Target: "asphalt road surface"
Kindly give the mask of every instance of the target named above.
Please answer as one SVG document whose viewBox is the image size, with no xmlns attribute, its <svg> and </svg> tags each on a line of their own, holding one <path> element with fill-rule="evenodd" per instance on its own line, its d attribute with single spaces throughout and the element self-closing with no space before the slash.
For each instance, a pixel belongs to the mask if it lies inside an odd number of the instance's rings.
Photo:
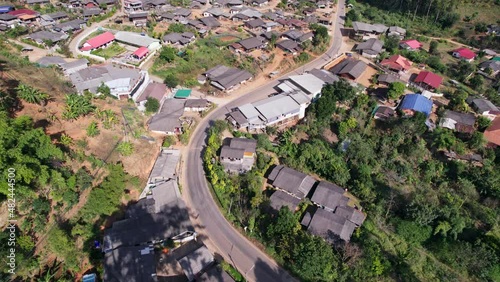
<svg viewBox="0 0 500 282">
<path fill-rule="evenodd" d="M 340 48 L 342 41 L 340 29 L 343 25 L 345 13 L 344 8 L 344 0 L 339 0 L 333 37 L 333 44 L 325 54 L 315 60 L 240 97 L 219 108 L 202 120 L 193 133 L 183 168 L 184 187 L 188 206 L 198 214 L 198 220 L 204 228 L 203 232 L 218 250 L 212 250 L 221 255 L 232 264 L 250 281 L 268 282 L 281 281 L 297 281 L 273 260 L 255 246 L 228 223 L 219 210 L 208 188 L 202 164 L 202 150 L 205 144 L 208 129 L 213 121 L 224 117 L 232 108 L 262 99 L 275 92 L 274 87 L 283 79 L 290 75 L 299 74 L 314 68 L 320 68 L 336 56 Z"/>
</svg>

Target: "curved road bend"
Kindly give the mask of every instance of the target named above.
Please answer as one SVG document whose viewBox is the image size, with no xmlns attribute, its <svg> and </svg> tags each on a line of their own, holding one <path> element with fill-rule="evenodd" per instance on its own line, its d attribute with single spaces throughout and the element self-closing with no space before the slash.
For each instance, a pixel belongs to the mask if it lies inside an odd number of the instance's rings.
<svg viewBox="0 0 500 282">
<path fill-rule="evenodd" d="M 275 92 L 273 88 L 278 84 L 278 80 L 293 74 L 298 74 L 316 68 L 320 68 L 334 57 L 339 50 L 342 42 L 340 28 L 343 24 L 345 15 L 344 6 L 344 0 L 339 0 L 338 5 L 332 46 L 320 57 L 302 67 L 264 85 L 220 107 L 202 120 L 193 133 L 188 149 L 183 168 L 182 180 L 187 193 L 184 193 L 188 207 L 192 208 L 193 213 L 198 215 L 196 220 L 205 228 L 200 232 L 207 235 L 211 245 L 215 246 L 216 250 L 212 250 L 223 256 L 226 261 L 230 262 L 244 275 L 247 280 L 261 282 L 296 281 L 273 260 L 255 246 L 228 223 L 219 210 L 211 194 L 207 185 L 202 163 L 202 152 L 210 123 L 225 116 L 232 108 L 262 99 Z"/>
</svg>

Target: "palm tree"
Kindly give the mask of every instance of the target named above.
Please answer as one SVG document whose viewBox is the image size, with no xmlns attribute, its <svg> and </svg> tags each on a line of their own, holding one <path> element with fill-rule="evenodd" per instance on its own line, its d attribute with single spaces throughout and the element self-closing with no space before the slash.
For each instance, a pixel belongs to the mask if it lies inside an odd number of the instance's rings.
<svg viewBox="0 0 500 282">
<path fill-rule="evenodd" d="M 24 84 L 20 84 L 16 89 L 18 97 L 29 103 L 35 104 L 39 104 L 43 106 L 45 106 L 45 105 L 47 101 L 50 97 L 48 94 L 44 93 L 37 89 L 30 86 Z"/>
</svg>

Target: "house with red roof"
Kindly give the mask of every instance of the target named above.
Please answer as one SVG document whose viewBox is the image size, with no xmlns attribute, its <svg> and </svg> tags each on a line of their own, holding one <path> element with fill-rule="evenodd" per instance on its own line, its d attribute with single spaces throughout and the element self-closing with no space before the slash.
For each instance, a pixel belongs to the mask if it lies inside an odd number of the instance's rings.
<svg viewBox="0 0 500 282">
<path fill-rule="evenodd" d="M 476 54 L 471 50 L 467 48 L 463 47 L 462 47 L 452 51 L 452 53 L 453 57 L 461 59 L 469 62 L 473 61 L 476 56 Z"/>
<path fill-rule="evenodd" d="M 149 53 L 149 49 L 146 47 L 142 46 L 138 48 L 132 55 L 133 58 L 140 61 L 147 57 L 147 56 Z"/>
<path fill-rule="evenodd" d="M 29 9 L 18 9 L 20 10 L 16 10 L 8 12 L 8 14 L 18 17 L 18 18 L 23 15 L 39 16 L 40 14 L 37 12 L 33 10 Z"/>
<path fill-rule="evenodd" d="M 419 86 L 427 90 L 437 89 L 441 84 L 443 80 L 443 78 L 438 75 L 428 71 L 424 71 L 420 72 L 416 78 L 415 77 L 414 83 L 418 84 Z"/>
<path fill-rule="evenodd" d="M 407 71 L 411 68 L 412 64 L 412 62 L 406 58 L 400 55 L 394 55 L 390 57 L 390 58 L 382 60 L 379 64 L 391 70 L 399 72 L 400 71 Z"/>
<path fill-rule="evenodd" d="M 106 47 L 115 40 L 115 37 L 113 33 L 109 32 L 106 32 L 101 34 L 86 41 L 83 45 L 81 49 L 81 51 L 91 51 L 100 48 Z"/>
<path fill-rule="evenodd" d="M 405 40 L 400 42 L 400 46 L 403 50 L 404 49 L 411 51 L 418 50 L 421 48 L 422 48 L 423 44 L 416 40 L 412 39 L 410 40 Z"/>
<path fill-rule="evenodd" d="M 489 127 L 485 130 L 484 134 L 484 138 L 488 141 L 488 145 L 491 146 L 500 146 L 500 117 L 496 117 L 493 121 Z"/>
</svg>

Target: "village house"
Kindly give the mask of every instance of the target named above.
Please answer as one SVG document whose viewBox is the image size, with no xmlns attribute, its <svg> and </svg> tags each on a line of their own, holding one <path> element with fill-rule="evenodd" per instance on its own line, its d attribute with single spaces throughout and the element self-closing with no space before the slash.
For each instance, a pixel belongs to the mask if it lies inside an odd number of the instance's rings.
<svg viewBox="0 0 500 282">
<path fill-rule="evenodd" d="M 450 129 L 457 132 L 464 133 L 473 133 L 475 130 L 475 125 L 476 119 L 474 114 L 467 113 L 463 113 L 447 110 L 444 114 L 439 123 L 439 126 Z"/>
<path fill-rule="evenodd" d="M 313 214 L 308 210 L 302 219 L 301 224 L 306 227 L 311 234 L 322 237 L 327 241 L 331 243 L 336 242 L 339 238 L 347 242 L 349 241 L 352 234 L 356 228 L 362 225 L 366 217 L 362 212 L 352 207 L 344 205 L 337 207 L 334 213 L 321 208 L 318 208 Z"/>
<path fill-rule="evenodd" d="M 323 69 L 316 69 L 316 68 L 309 71 L 309 74 L 311 74 L 320 79 L 325 83 L 330 84 L 334 84 L 332 83 L 336 82 L 340 81 L 340 78 L 327 70 Z"/>
<path fill-rule="evenodd" d="M 123 246 L 104 255 L 104 262 L 103 260 L 104 268 L 103 278 L 107 281 L 154 281 L 157 274 L 154 251 L 152 247 L 145 245 L 141 246 Z"/>
<path fill-rule="evenodd" d="M 104 237 L 103 252 L 107 254 L 126 246 L 147 246 L 152 243 L 157 242 L 161 242 L 189 230 L 194 231 L 186 211 L 186 207 L 184 202 L 180 196 L 180 192 L 176 180 L 169 180 L 158 183 L 148 189 L 149 193 L 142 198 L 135 204 L 131 206 L 126 210 L 125 219 L 113 222 L 112 228 L 105 230 Z M 173 211 L 177 212 L 175 217 L 169 216 Z"/>
<path fill-rule="evenodd" d="M 161 134 L 170 135 L 177 135 L 182 134 L 182 123 L 180 119 L 184 112 L 184 105 L 185 101 L 180 99 L 166 99 L 162 105 L 158 113 L 151 118 L 148 122 L 148 129 L 153 132 Z"/>
<path fill-rule="evenodd" d="M 209 17 L 211 16 L 217 19 L 228 18 L 230 17 L 230 14 L 224 11 L 223 9 L 219 8 L 211 8 L 203 12 L 203 16 L 205 17 Z"/>
<path fill-rule="evenodd" d="M 490 147 L 491 146 L 500 146 L 500 117 L 496 117 L 488 128 L 486 129 L 484 133 L 484 137 L 487 141 Z"/>
<path fill-rule="evenodd" d="M 92 7 L 88 8 L 84 8 L 83 10 L 83 13 L 84 19 L 95 16 L 97 16 L 103 13 L 103 10 L 98 7 Z"/>
<path fill-rule="evenodd" d="M 330 69 L 331 72 L 339 76 L 347 79 L 356 81 L 363 74 L 367 67 L 367 64 L 364 62 L 359 60 L 349 59 L 345 59 Z"/>
<path fill-rule="evenodd" d="M 393 83 L 396 82 L 400 82 L 406 85 L 407 83 L 401 80 L 396 76 L 392 74 L 380 74 L 377 78 L 378 83 L 382 85 L 388 86 Z"/>
<path fill-rule="evenodd" d="M 9 12 L 15 10 L 15 6 L 9 3 L 1 3 L 0 6 L 0 14 L 4 14 Z"/>
<path fill-rule="evenodd" d="M 416 112 L 420 112 L 424 114 L 428 117 L 432 113 L 433 102 L 425 96 L 418 94 L 406 94 L 398 108 L 406 115 L 409 116 L 413 116 Z"/>
<path fill-rule="evenodd" d="M 199 19 L 200 22 L 209 29 L 213 29 L 217 28 L 221 26 L 221 23 L 214 17 L 210 16 L 208 17 L 204 17 Z"/>
<path fill-rule="evenodd" d="M 260 19 L 256 19 L 250 20 L 245 22 L 244 25 L 246 28 L 252 31 L 257 31 L 263 28 L 264 25 L 265 27 L 265 23 L 262 19 L 258 18 Z"/>
<path fill-rule="evenodd" d="M 135 11 L 139 11 L 143 10 L 143 2 L 139 0 L 124 0 L 123 4 L 124 6 L 125 11 L 129 13 Z"/>
<path fill-rule="evenodd" d="M 391 108 L 386 106 L 378 106 L 374 114 L 374 119 L 385 120 L 395 117 L 396 113 L 394 109 Z"/>
<path fill-rule="evenodd" d="M 491 120 L 495 119 L 499 114 L 500 116 L 500 109 L 488 100 L 480 98 L 475 98 L 477 99 L 472 99 L 472 108 L 479 114 Z"/>
<path fill-rule="evenodd" d="M 316 182 L 316 180 L 310 176 L 298 171 L 282 165 L 277 165 L 272 169 L 267 178 L 271 185 L 278 189 L 279 189 L 299 199 L 302 199 L 308 196 L 311 190 Z"/>
<path fill-rule="evenodd" d="M 399 37 L 400 40 L 403 40 L 406 35 L 406 31 L 405 29 L 398 26 L 390 26 L 388 30 L 387 36 L 395 36 Z"/>
<path fill-rule="evenodd" d="M 276 43 L 276 46 L 284 51 L 289 53 L 295 56 L 296 55 L 300 52 L 302 51 L 302 49 L 298 43 L 292 40 L 288 39 L 287 39 Z"/>
<path fill-rule="evenodd" d="M 242 138 L 233 138 L 229 141 L 229 145 L 222 146 L 220 153 L 220 161 L 226 171 L 233 173 L 243 173 L 251 170 L 255 161 L 257 141 L 252 139 Z"/>
<path fill-rule="evenodd" d="M 58 31 L 68 32 L 73 31 L 79 30 L 85 27 L 86 25 L 85 21 L 81 19 L 74 19 L 76 20 L 72 20 L 54 25 L 53 30 Z M 60 30 L 55 30 L 58 29 Z"/>
<path fill-rule="evenodd" d="M 356 225 L 347 219 L 342 217 L 335 213 L 329 212 L 323 209 L 319 208 L 313 214 L 308 211 L 304 216 L 301 222 L 301 225 L 305 226 L 308 232 L 312 234 L 323 238 L 330 243 L 336 242 L 338 236 L 342 240 L 349 242 L 350 238 L 356 227 Z"/>
<path fill-rule="evenodd" d="M 337 207 L 344 206 L 348 204 L 349 198 L 344 195 L 345 189 L 335 184 L 328 182 L 324 181 L 320 181 L 315 190 L 310 200 L 319 207 L 325 209 L 326 211 L 333 212 L 335 211 Z"/>
<path fill-rule="evenodd" d="M 166 181 L 172 180 L 176 180 L 178 175 L 177 171 L 180 158 L 180 151 L 178 150 L 162 147 L 151 171 L 148 178 L 148 185 L 153 186 Z"/>
<path fill-rule="evenodd" d="M 147 35 L 134 32 L 118 31 L 114 36 L 116 41 L 124 44 L 136 47 L 147 47 L 151 51 L 155 50 L 161 47 L 160 40 L 150 37 Z"/>
<path fill-rule="evenodd" d="M 183 246 L 181 248 L 189 244 L 194 245 L 193 250 L 181 258 L 177 258 L 177 262 L 181 267 L 189 282 L 200 281 L 198 278 L 199 274 L 214 264 L 215 260 L 213 256 L 205 245 L 199 243 L 193 240 L 187 243 Z"/>
<path fill-rule="evenodd" d="M 37 5 L 42 5 L 50 3 L 50 1 L 48 0 L 27 0 L 24 2 L 28 5 L 34 5 L 39 4 Z"/>
<path fill-rule="evenodd" d="M 173 32 L 175 33 L 170 33 L 165 35 L 162 39 L 165 44 L 169 44 L 178 47 L 183 47 L 188 45 L 193 42 L 194 42 L 195 38 L 194 34 L 190 32 L 178 33 Z"/>
<path fill-rule="evenodd" d="M 383 46 L 383 42 L 375 38 L 371 38 L 357 45 L 356 50 L 365 57 L 370 58 L 376 58 L 378 55 L 382 50 Z"/>
<path fill-rule="evenodd" d="M 166 99 L 169 92 L 166 85 L 162 83 L 152 82 L 150 82 L 141 94 L 141 95 L 136 98 L 135 101 L 136 104 L 141 111 L 145 111 L 145 104 L 148 98 L 153 98 L 157 100 L 160 104 L 160 107 Z"/>
<path fill-rule="evenodd" d="M 253 6 L 263 7 L 268 5 L 268 0 L 252 0 L 251 2 Z"/>
<path fill-rule="evenodd" d="M 132 60 L 139 62 L 146 58 L 149 54 L 149 49 L 146 47 L 140 47 L 137 49 L 130 55 Z"/>
<path fill-rule="evenodd" d="M 184 106 L 184 110 L 187 112 L 202 112 L 206 111 L 210 108 L 211 104 L 208 100 L 204 99 L 187 99 L 185 102 Z"/>
<path fill-rule="evenodd" d="M 2 14 L 0 14 L 0 24 L 7 26 L 9 28 L 14 28 L 20 22 L 18 18 L 16 16 L 6 13 Z"/>
<path fill-rule="evenodd" d="M 97 89 L 103 84 L 109 87 L 111 95 L 119 99 L 128 99 L 130 98 L 134 100 L 139 96 L 149 83 L 149 76 L 147 72 L 139 69 L 129 68 L 119 68 L 107 63 L 107 65 L 93 66 L 79 70 L 69 75 L 70 79 L 79 94 L 88 91 L 94 94 L 98 94 Z"/>
<path fill-rule="evenodd" d="M 110 6 L 114 5 L 116 2 L 116 0 L 93 0 L 98 4 L 96 5 L 102 6 L 100 5 Z"/>
<path fill-rule="evenodd" d="M 80 49 L 82 51 L 90 51 L 88 52 L 101 48 L 105 48 L 115 40 L 115 38 L 114 34 L 108 31 L 107 31 L 90 39 L 86 41 Z"/>
<path fill-rule="evenodd" d="M 263 129 L 269 126 L 275 126 L 282 127 L 296 122 L 305 117 L 305 110 L 311 101 L 307 95 L 301 91 L 298 92 L 278 94 L 256 102 L 238 107 L 228 115 L 228 120 L 237 128 L 244 128 L 250 131 L 259 129 Z"/>
<path fill-rule="evenodd" d="M 210 80 L 210 84 L 220 90 L 228 92 L 238 88 L 242 84 L 252 79 L 253 75 L 247 71 L 235 68 L 232 68 L 221 65 L 218 65 L 203 74 Z"/>
<path fill-rule="evenodd" d="M 230 44 L 230 49 L 237 52 L 246 53 L 250 52 L 257 49 L 261 49 L 266 47 L 267 43 L 264 38 L 263 38 L 259 36 L 255 36 L 257 37 L 252 37 L 244 39 L 238 42 L 231 45 Z"/>
<path fill-rule="evenodd" d="M 485 61 L 479 64 L 479 69 L 492 77 L 496 77 L 500 72 L 500 60 L 487 60 L 489 61 Z"/>
<path fill-rule="evenodd" d="M 287 193 L 280 190 L 276 190 L 270 197 L 269 199 L 271 208 L 276 212 L 277 212 L 284 206 L 289 207 L 290 211 L 294 212 L 297 210 L 301 200 Z"/>
<path fill-rule="evenodd" d="M 68 76 L 74 73 L 84 69 L 88 67 L 89 62 L 87 59 L 83 58 L 81 59 L 76 60 L 69 62 L 67 62 L 63 64 L 60 64 L 59 66 L 65 76 Z"/>
<path fill-rule="evenodd" d="M 148 19 L 148 15 L 150 14 L 146 11 L 133 11 L 128 14 L 128 18 L 130 22 L 133 22 L 135 26 L 146 26 Z"/>
<path fill-rule="evenodd" d="M 351 23 L 353 24 L 352 25 L 356 35 L 363 35 L 372 34 L 376 35 L 384 33 L 388 30 L 388 27 L 382 24 L 371 24 L 360 22 L 355 21 Z"/>
<path fill-rule="evenodd" d="M 322 78 L 329 75 L 324 74 L 321 79 L 311 73 L 304 73 L 306 74 L 288 76 L 288 79 L 284 80 L 276 86 L 282 93 L 296 93 L 301 92 L 306 95 L 311 102 L 319 98 L 323 87 L 327 83 Z M 331 80 L 331 77 L 327 77 L 326 79 Z M 314 73 L 318 74 L 317 72 Z"/>
<path fill-rule="evenodd" d="M 62 32 L 55 32 L 43 30 L 33 33 L 32 33 L 26 36 L 26 38 L 30 39 L 40 44 L 52 43 L 53 44 L 66 39 L 70 36 Z"/>
<path fill-rule="evenodd" d="M 250 16 L 249 18 L 248 16 L 241 13 L 236 13 L 238 14 L 234 14 L 231 18 L 231 20 L 235 22 L 242 21 L 246 21 L 250 20 Z"/>
<path fill-rule="evenodd" d="M 443 80 L 443 78 L 438 75 L 428 71 L 421 71 L 417 76 L 414 81 L 414 83 L 418 85 L 424 89 L 430 91 L 439 88 Z"/>
<path fill-rule="evenodd" d="M 129 281 L 133 282 L 146 281 L 155 281 L 156 273 L 156 261 L 152 244 L 160 243 L 187 231 L 194 231 L 187 210 L 186 205 L 182 199 L 176 180 L 171 180 L 159 184 L 151 188 L 148 194 L 126 210 L 125 218 L 114 222 L 111 228 L 105 230 L 103 239 L 104 267 L 103 277 L 104 281 Z M 173 214 L 177 215 L 175 217 L 169 216 Z"/>
<path fill-rule="evenodd" d="M 468 62 L 472 62 L 476 56 L 476 54 L 471 50 L 467 48 L 463 47 L 462 47 L 452 51 L 452 55 L 453 57 L 461 59 Z"/>
<path fill-rule="evenodd" d="M 399 72 L 401 71 L 404 72 L 408 71 L 411 67 L 412 66 L 412 62 L 406 58 L 400 55 L 393 55 L 387 59 L 381 60 L 380 65 L 385 67 L 392 71 Z"/>
<path fill-rule="evenodd" d="M 66 63 L 66 61 L 63 57 L 57 56 L 45 56 L 36 61 L 36 63 L 40 66 L 45 67 L 58 66 Z"/>
</svg>

